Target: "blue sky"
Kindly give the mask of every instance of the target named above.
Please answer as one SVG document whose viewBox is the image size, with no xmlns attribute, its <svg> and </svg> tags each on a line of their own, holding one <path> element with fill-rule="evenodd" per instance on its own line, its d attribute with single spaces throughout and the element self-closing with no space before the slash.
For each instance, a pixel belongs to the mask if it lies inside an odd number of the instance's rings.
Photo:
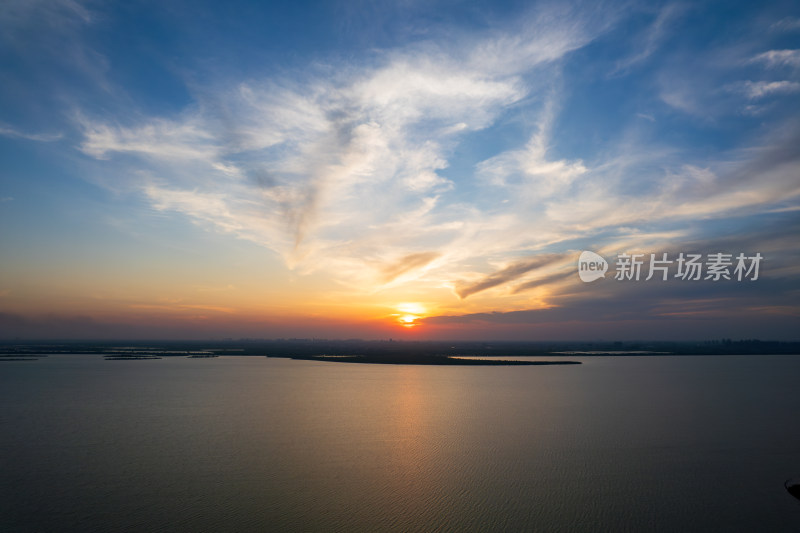
<svg viewBox="0 0 800 533">
<path fill-rule="evenodd" d="M 419 338 L 795 338 L 800 325 L 798 251 L 800 176 L 800 8 L 796 2 L 382 2 L 127 2 L 10 0 L 0 15 L 0 337 L 392 336 L 391 317 L 414 319 L 402 332 Z M 622 252 L 763 254 L 761 279 L 751 282 L 581 283 L 575 274 L 579 251 L 592 249 L 611 259 Z"/>
</svg>

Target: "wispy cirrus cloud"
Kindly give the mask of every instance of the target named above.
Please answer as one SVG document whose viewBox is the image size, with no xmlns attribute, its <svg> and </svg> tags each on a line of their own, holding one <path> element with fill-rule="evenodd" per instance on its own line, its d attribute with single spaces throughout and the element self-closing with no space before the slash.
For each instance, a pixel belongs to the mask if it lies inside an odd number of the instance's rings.
<svg viewBox="0 0 800 533">
<path fill-rule="evenodd" d="M 653 55 L 668 37 L 674 34 L 672 28 L 689 7 L 685 4 L 679 3 L 669 3 L 660 8 L 653 21 L 641 31 L 641 35 L 634 40 L 632 46 L 635 51 L 625 58 L 618 61 L 611 74 L 619 74 L 645 61 Z"/>
<path fill-rule="evenodd" d="M 592 39 L 585 25 L 570 23 L 536 26 L 533 38 L 518 35 L 489 36 L 467 47 L 448 47 L 432 42 L 378 56 L 373 67 L 348 68 L 325 76 L 306 75 L 301 83 L 288 80 L 252 80 L 229 86 L 214 98 L 221 104 L 194 108 L 173 119 L 155 118 L 125 126 L 77 117 L 84 134 L 81 150 L 98 160 L 131 155 L 138 160 L 131 186 L 143 191 L 157 209 L 178 211 L 274 249 L 293 265 L 317 268 L 333 260 L 346 272 L 354 257 L 377 266 L 377 276 L 386 280 L 422 267 L 427 261 L 400 261 L 402 273 L 392 266 L 397 256 L 419 258 L 433 247 L 445 250 L 469 223 L 461 223 L 466 206 L 441 203 L 442 195 L 454 190 L 457 184 L 440 172 L 449 166 L 448 157 L 463 136 L 493 124 L 504 111 L 532 94 L 524 75 L 557 59 Z"/>
<path fill-rule="evenodd" d="M 160 119 L 155 119 L 143 125 L 134 127 L 116 127 L 88 120 L 81 116 L 78 120 L 83 130 L 84 140 L 81 145 L 81 151 L 98 159 L 106 159 L 113 153 L 129 153 L 146 158 L 159 160 L 169 163 L 177 163 L 194 160 L 215 161 L 218 150 L 213 134 L 194 116 L 184 121 L 171 121 Z"/>
<path fill-rule="evenodd" d="M 55 134 L 35 133 L 27 132 L 4 125 L 0 122 L 0 136 L 43 142 L 51 142 L 59 140 L 64 136 L 60 133 Z"/>
<path fill-rule="evenodd" d="M 389 264 L 382 267 L 385 281 L 390 282 L 396 279 L 406 273 L 426 266 L 435 260 L 440 256 L 440 252 L 419 252 L 406 255 L 394 263 Z"/>
<path fill-rule="evenodd" d="M 773 23 L 769 27 L 769 29 L 775 32 L 791 32 L 800 30 L 800 17 L 785 17 Z"/>
<path fill-rule="evenodd" d="M 761 146 L 744 139 L 736 149 L 712 158 L 680 153 L 681 147 L 621 142 L 604 153 L 588 158 L 564 156 L 554 137 L 569 81 L 562 71 L 570 56 L 612 26 L 608 20 L 593 24 L 588 15 L 564 17 L 557 11 L 536 13 L 515 28 L 489 29 L 477 38 L 456 37 L 456 44 L 430 40 L 375 54 L 357 64 L 318 65 L 296 74 L 222 82 L 199 93 L 194 104 L 171 116 L 155 116 L 119 123 L 77 113 L 75 120 L 83 133 L 82 152 L 126 176 L 126 187 L 142 194 L 155 210 L 180 212 L 198 223 L 258 243 L 280 254 L 289 266 L 301 272 L 324 271 L 341 282 L 368 291 L 410 282 L 450 288 L 462 299 L 500 293 L 513 296 L 544 287 L 561 290 L 574 241 L 584 239 L 601 248 L 623 247 L 636 241 L 630 234 L 664 235 L 659 225 L 743 215 L 796 200 L 800 190 L 796 177 L 800 167 L 796 151 L 784 148 L 796 140 L 791 125 Z M 466 169 L 457 155 L 478 133 L 509 127 L 509 113 L 525 110 L 514 140 L 483 154 Z M 667 6 L 654 23 L 659 32 L 641 55 L 616 63 L 621 76 L 656 50 L 683 10 Z M 741 82 L 730 98 L 758 99 L 793 92 L 796 82 Z M 699 87 L 687 82 L 679 92 L 662 90 L 661 100 L 690 114 L 703 107 Z M 782 149 L 791 154 L 778 165 L 759 164 L 761 154 Z M 723 75 L 705 80 L 721 94 Z M 787 54 L 772 54 L 756 62 L 785 61 Z M 659 72 L 656 79 L 678 79 Z M 672 238 L 687 234 L 676 229 Z"/>
<path fill-rule="evenodd" d="M 751 58 L 748 62 L 762 64 L 769 68 L 774 68 L 787 66 L 795 68 L 800 67 L 800 50 L 796 49 L 783 49 L 781 50 L 771 50 L 758 54 Z"/>
<path fill-rule="evenodd" d="M 15 52 L 16 75 L 5 83 L 7 91 L 19 90 L 24 86 L 25 90 L 32 91 L 39 99 L 56 100 L 65 96 L 62 90 L 66 85 L 81 86 L 82 77 L 91 80 L 95 87 L 108 90 L 110 86 L 106 77 L 108 62 L 106 56 L 91 46 L 84 37 L 84 32 L 100 19 L 94 9 L 99 6 L 80 0 L 7 0 L 0 11 L 0 41 L 10 51 Z M 81 75 L 73 77 L 74 72 Z"/>
<path fill-rule="evenodd" d="M 729 86 L 732 91 L 740 92 L 750 99 L 755 100 L 769 96 L 790 94 L 800 92 L 800 82 L 784 80 L 774 81 L 753 81 L 747 80 Z"/>
<path fill-rule="evenodd" d="M 791 32 L 795 18 L 789 17 L 773 23 L 768 17 L 762 17 L 742 25 L 740 37 L 733 43 L 709 43 L 705 48 L 689 50 L 678 41 L 675 49 L 660 66 L 657 78 L 660 99 L 671 108 L 707 121 L 716 121 L 735 114 L 757 116 L 780 107 L 773 104 L 775 99 L 794 95 L 798 89 L 798 69 L 800 57 L 797 49 L 773 47 L 769 44 L 783 42 L 777 34 Z"/>
</svg>

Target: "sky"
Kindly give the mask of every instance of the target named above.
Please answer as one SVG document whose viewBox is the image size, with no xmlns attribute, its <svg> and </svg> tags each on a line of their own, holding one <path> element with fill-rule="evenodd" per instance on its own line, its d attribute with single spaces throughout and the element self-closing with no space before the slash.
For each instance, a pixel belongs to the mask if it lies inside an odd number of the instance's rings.
<svg viewBox="0 0 800 533">
<path fill-rule="evenodd" d="M 0 10 L 0 339 L 147 339 L 306 338 L 546 340 L 662 340 L 745 339 L 800 340 L 800 4 L 794 1 L 736 2 L 495 2 L 434 0 L 281 2 L 6 0 Z M 582 282 L 578 257 L 584 251 L 596 252 L 608 265 L 604 277 Z M 701 279 L 682 276 L 680 259 L 694 255 Z M 625 269 L 625 257 L 643 261 L 640 279 Z"/>
</svg>

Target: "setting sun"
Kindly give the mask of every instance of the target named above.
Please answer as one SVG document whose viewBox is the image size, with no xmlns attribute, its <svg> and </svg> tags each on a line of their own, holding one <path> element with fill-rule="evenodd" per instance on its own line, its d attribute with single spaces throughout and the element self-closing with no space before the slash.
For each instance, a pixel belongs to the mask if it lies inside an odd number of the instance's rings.
<svg viewBox="0 0 800 533">
<path fill-rule="evenodd" d="M 401 303 L 396 306 L 396 308 L 399 313 L 392 315 L 397 317 L 397 321 L 405 328 L 411 328 L 419 325 L 415 322 L 424 316 L 427 311 L 425 307 L 418 303 Z"/>
<path fill-rule="evenodd" d="M 414 321 L 418 318 L 417 317 L 410 315 L 400 316 L 399 320 L 403 326 L 408 327 L 412 327 L 416 325 Z"/>
</svg>

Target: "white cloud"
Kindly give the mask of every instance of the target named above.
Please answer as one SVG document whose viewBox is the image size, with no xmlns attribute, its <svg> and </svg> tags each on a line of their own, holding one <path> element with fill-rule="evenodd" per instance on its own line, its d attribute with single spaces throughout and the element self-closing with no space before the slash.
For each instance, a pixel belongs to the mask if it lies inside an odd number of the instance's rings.
<svg viewBox="0 0 800 533">
<path fill-rule="evenodd" d="M 552 94 L 542 108 L 537 131 L 533 134 L 524 148 L 520 150 L 510 150 L 482 162 L 478 167 L 478 174 L 495 186 L 508 187 L 514 190 L 514 194 L 517 199 L 524 198 L 528 201 L 540 201 L 559 193 L 565 193 L 576 178 L 585 173 L 587 169 L 581 161 L 550 160 L 547 155 L 550 133 L 556 113 L 554 99 Z"/>
<path fill-rule="evenodd" d="M 786 49 L 784 50 L 771 50 L 757 55 L 750 59 L 749 62 L 754 63 L 762 63 L 769 68 L 781 67 L 783 66 L 796 67 L 794 68 L 800 67 L 800 50 L 796 49 Z"/>
<path fill-rule="evenodd" d="M 540 135 L 535 135 L 523 150 L 508 151 L 483 162 L 479 165 L 479 175 L 483 176 L 496 186 L 516 188 L 517 193 L 532 199 L 541 200 L 559 193 L 564 194 L 576 178 L 588 171 L 581 161 L 549 160 L 547 156 L 547 151 L 540 141 Z"/>
<path fill-rule="evenodd" d="M 133 125 L 119 125 L 77 116 L 84 133 L 81 151 L 97 159 L 112 159 L 119 155 L 135 156 L 132 186 L 141 189 L 157 209 L 180 211 L 197 220 L 270 247 L 298 268 L 323 268 L 325 263 L 354 264 L 353 256 L 378 264 L 402 249 L 412 253 L 425 246 L 446 247 L 455 234 L 447 213 L 437 211 L 429 198 L 453 190 L 456 184 L 439 173 L 448 166 L 448 155 L 461 135 L 491 125 L 502 111 L 529 93 L 519 74 L 533 63 L 554 58 L 568 47 L 550 43 L 537 55 L 533 45 L 523 46 L 517 40 L 482 46 L 471 63 L 464 65 L 430 44 L 405 53 L 388 54 L 381 66 L 305 83 L 248 81 L 217 95 L 224 108 L 192 108 L 174 119 L 152 118 Z M 516 71 L 506 66 L 480 70 L 489 48 L 522 55 Z M 411 211 L 420 213 L 415 219 L 404 216 Z M 400 219 L 404 231 L 396 231 Z"/>
<path fill-rule="evenodd" d="M 752 81 L 748 80 L 730 86 L 732 90 L 742 93 L 750 99 L 758 99 L 773 95 L 788 94 L 800 92 L 800 82 L 784 80 L 778 81 Z"/>
<path fill-rule="evenodd" d="M 7 126 L 0 124 L 0 136 L 15 138 L 20 138 L 28 140 L 43 142 L 50 142 L 59 140 L 64 136 L 60 133 L 54 134 L 32 133 L 23 131 Z"/>
<path fill-rule="evenodd" d="M 770 30 L 777 32 L 790 32 L 800 30 L 800 18 L 794 17 L 786 17 L 774 23 L 770 26 Z"/>
<path fill-rule="evenodd" d="M 379 56 L 372 66 L 304 76 L 304 82 L 276 79 L 232 83 L 214 95 L 216 105 L 201 104 L 171 118 L 150 118 L 124 125 L 77 116 L 85 137 L 80 149 L 116 169 L 128 167 L 129 187 L 142 193 L 156 209 L 180 212 L 197 222 L 271 248 L 301 273 L 322 269 L 346 284 L 369 289 L 411 282 L 453 287 L 456 280 L 480 279 L 487 271 L 506 269 L 514 260 L 569 240 L 658 222 L 717 217 L 798 196 L 796 161 L 777 169 L 759 169 L 746 178 L 730 178 L 741 160 L 695 165 L 677 162 L 655 146 L 620 146 L 592 162 L 553 155 L 552 132 L 563 93 L 537 78 L 558 79 L 556 62 L 591 39 L 583 24 L 550 21 L 531 32 L 490 37 L 469 46 L 460 40 L 452 49 L 430 42 Z M 509 110 L 525 104 L 528 122 L 520 144 L 485 158 L 471 171 L 448 172 L 453 154 L 467 136 L 498 123 Z M 737 87 L 754 99 L 798 89 L 795 82 L 748 82 Z M 676 107 L 696 108 L 697 103 L 685 94 L 692 90 L 677 84 L 661 96 Z M 508 278 L 520 283 L 532 281 L 526 272 Z M 499 283 L 485 290 L 508 290 Z M 622 242 L 599 237 L 600 244 Z"/>
<path fill-rule="evenodd" d="M 150 120 L 146 124 L 128 128 L 81 119 L 85 138 L 80 149 L 85 153 L 99 159 L 107 159 L 111 153 L 131 153 L 172 162 L 197 159 L 212 160 L 218 151 L 213 135 L 198 118 L 192 117 L 183 121 L 169 121 L 161 119 Z"/>
<path fill-rule="evenodd" d="M 657 76 L 659 98 L 665 103 L 675 109 L 699 119 L 712 122 L 726 116 L 741 115 L 757 116 L 769 112 L 768 97 L 794 93 L 800 90 L 795 74 L 800 64 L 800 50 L 790 49 L 775 49 L 753 54 L 752 50 L 764 50 L 763 39 L 763 29 L 754 28 L 749 32 L 744 32 L 741 39 L 734 44 L 711 46 L 689 52 L 678 50 L 673 52 L 669 60 L 664 61 Z M 752 79 L 754 65 L 762 67 L 765 79 L 759 80 Z M 750 101 L 743 104 L 741 96 Z"/>
</svg>

